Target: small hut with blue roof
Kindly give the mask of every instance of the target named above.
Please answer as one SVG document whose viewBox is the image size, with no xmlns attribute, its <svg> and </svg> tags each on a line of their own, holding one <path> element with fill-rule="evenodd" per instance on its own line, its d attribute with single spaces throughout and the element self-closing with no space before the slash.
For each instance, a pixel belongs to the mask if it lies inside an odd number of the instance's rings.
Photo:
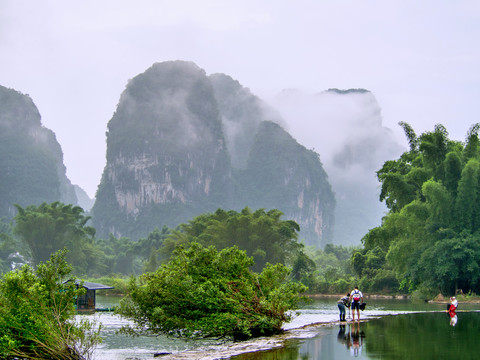
<svg viewBox="0 0 480 360">
<path fill-rule="evenodd" d="M 86 293 L 82 295 L 78 296 L 77 301 L 77 305 L 76 303 L 77 310 L 81 310 L 96 311 L 96 291 L 99 290 L 113 289 L 114 287 L 96 283 L 84 281 L 76 280 L 75 282 L 78 288 L 80 284 L 86 289 Z"/>
</svg>

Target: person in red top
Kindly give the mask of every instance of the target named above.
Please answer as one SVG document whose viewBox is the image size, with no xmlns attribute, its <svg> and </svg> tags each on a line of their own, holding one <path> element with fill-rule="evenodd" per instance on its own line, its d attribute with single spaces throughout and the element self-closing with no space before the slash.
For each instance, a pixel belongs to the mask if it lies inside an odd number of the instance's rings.
<svg viewBox="0 0 480 360">
<path fill-rule="evenodd" d="M 449 307 L 449 311 L 450 317 L 452 317 L 456 315 L 456 310 L 458 306 L 458 302 L 455 297 L 451 297 L 450 299 L 451 303 Z"/>
</svg>

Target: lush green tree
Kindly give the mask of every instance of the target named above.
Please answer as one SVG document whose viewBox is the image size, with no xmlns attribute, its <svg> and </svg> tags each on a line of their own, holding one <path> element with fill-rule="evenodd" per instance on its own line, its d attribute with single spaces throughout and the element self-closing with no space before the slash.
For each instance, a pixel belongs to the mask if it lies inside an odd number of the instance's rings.
<svg viewBox="0 0 480 360">
<path fill-rule="evenodd" d="M 302 283 L 306 283 L 301 280 L 307 277 L 315 271 L 316 267 L 315 262 L 307 256 L 304 251 L 300 251 L 297 255 L 293 262 L 292 269 L 292 277 L 297 281 L 302 281 Z"/>
<path fill-rule="evenodd" d="M 152 272 L 156 270 L 161 263 L 169 260 L 162 253 L 159 249 L 161 249 L 164 242 L 167 237 L 171 234 L 171 230 L 167 226 L 163 226 L 162 230 L 156 228 L 145 238 L 143 238 L 133 244 L 134 252 L 142 259 L 143 265 L 143 271 Z"/>
<path fill-rule="evenodd" d="M 473 125 L 472 126 L 469 130 L 466 137 L 466 143 L 465 147 L 464 156 L 465 161 L 467 161 L 471 158 L 478 158 L 480 154 L 479 153 L 480 150 L 479 145 L 478 132 L 480 129 L 480 123 L 477 123 Z"/>
<path fill-rule="evenodd" d="M 309 292 L 313 294 L 324 293 L 332 294 L 343 293 L 354 286 L 354 274 L 352 270 L 351 257 L 354 252 L 359 249 L 356 247 L 347 247 L 339 245 L 327 244 L 324 249 L 318 249 L 314 247 L 307 247 L 302 252 L 306 258 L 301 257 L 297 258 L 293 265 L 293 269 L 292 274 L 296 274 L 295 269 L 298 265 L 297 261 L 301 259 L 300 265 L 304 264 L 308 265 L 309 271 L 305 270 L 302 274 L 300 281 L 309 287 Z M 312 260 L 312 266 L 309 259 Z"/>
<path fill-rule="evenodd" d="M 428 239 L 428 234 L 425 225 L 428 219 L 428 210 L 425 203 L 418 201 L 414 201 L 402 209 L 399 213 L 391 213 L 384 217 L 381 228 L 373 232 L 369 232 L 364 239 L 368 239 L 366 251 L 372 250 L 379 246 L 386 253 L 386 257 L 389 266 L 392 266 L 396 271 L 400 279 L 411 264 L 414 254 L 425 245 Z M 384 246 L 388 243 L 388 247 Z"/>
<path fill-rule="evenodd" d="M 411 126 L 411 125 L 405 122 L 399 122 L 399 126 L 401 126 L 404 131 L 409 143 L 410 149 L 411 152 L 415 152 L 418 148 L 418 139 L 416 134 L 414 130 Z"/>
<path fill-rule="evenodd" d="M 419 150 L 422 155 L 424 166 L 432 171 L 436 180 L 438 179 L 442 179 L 443 170 L 442 165 L 448 150 L 449 144 L 448 133 L 444 126 L 438 123 L 435 127 L 434 132 L 427 132 L 422 134 L 419 139 Z"/>
<path fill-rule="evenodd" d="M 249 270 L 254 260 L 236 247 L 225 248 L 218 252 L 213 245 L 205 248 L 194 242 L 188 248 L 178 247 L 169 262 L 161 266 L 153 273 L 147 273 L 141 276 L 139 284 L 132 278 L 129 296 L 123 299 L 117 312 L 135 321 L 136 328 L 132 330 L 186 337 L 210 337 L 242 339 L 273 334 L 282 332 L 283 323 L 290 320 L 292 315 L 290 310 L 295 310 L 300 300 L 299 294 L 307 289 L 302 284 L 288 281 L 290 270 L 283 265 L 267 265 L 260 275 Z"/>
<path fill-rule="evenodd" d="M 59 202 L 54 202 L 50 204 L 43 203 L 38 206 L 31 205 L 24 208 L 16 204 L 18 212 L 14 219 L 15 221 L 15 227 L 14 231 L 28 246 L 30 250 L 32 259 L 35 265 L 41 262 L 49 259 L 50 255 L 60 249 L 65 248 L 69 250 L 68 259 L 78 273 L 85 273 L 96 266 L 101 264 L 101 254 L 97 250 L 94 243 L 95 229 L 86 223 L 90 220 L 89 216 L 84 215 L 82 208 L 77 206 L 63 204 Z"/>
<path fill-rule="evenodd" d="M 450 187 L 455 185 L 455 176 L 458 176 L 458 169 L 452 169 L 453 164 L 449 164 L 448 170 L 445 161 L 448 152 L 461 151 L 461 144 L 448 139 L 448 133 L 443 125 L 437 124 L 434 132 L 427 132 L 416 138 L 409 125 L 405 123 L 400 123 L 403 127 L 409 140 L 411 146 L 410 151 L 403 153 L 398 160 L 392 160 L 386 161 L 382 168 L 376 173 L 381 185 L 380 201 L 385 201 L 388 208 L 392 211 L 399 211 L 405 206 L 416 199 L 424 200 L 422 196 L 422 187 L 423 183 L 433 177 L 434 180 L 444 182 L 446 175 L 450 176 L 444 186 Z"/>
<path fill-rule="evenodd" d="M 480 239 L 479 235 L 469 235 L 464 238 L 456 238 L 446 239 L 437 242 L 422 253 L 418 261 L 411 270 L 411 277 L 415 284 L 423 284 L 430 288 L 436 290 L 435 293 L 451 294 L 455 293 L 456 289 L 478 289 L 480 277 Z"/>
<path fill-rule="evenodd" d="M 261 271 L 267 263 L 291 264 L 302 246 L 297 241 L 299 226 L 294 220 L 281 220 L 282 212 L 275 209 L 268 211 L 260 209 L 253 212 L 247 207 L 240 212 L 219 209 L 214 213 L 206 213 L 196 217 L 188 223 L 179 225 L 179 231 L 175 231 L 164 241 L 164 247 L 161 251 L 166 256 L 173 251 L 176 245 L 186 244 L 190 242 L 197 242 L 205 246 L 213 245 L 218 249 L 234 246 L 246 251 L 248 256 L 252 256 L 255 262 L 252 266 L 254 271 Z"/>
<path fill-rule="evenodd" d="M 328 272 L 335 271 L 335 280 L 343 276 L 351 274 L 350 259 L 353 252 L 358 249 L 354 247 L 346 247 L 339 245 L 327 244 L 323 250 L 309 247 L 308 246 L 306 254 L 314 261 L 316 271 L 320 276 L 324 277 Z"/>
<path fill-rule="evenodd" d="M 478 200 L 478 193 L 480 162 L 475 159 L 470 159 L 463 169 L 461 177 L 458 186 L 457 197 L 455 203 L 455 228 L 460 231 L 464 229 L 470 231 L 474 231 L 476 223 L 476 204 Z"/>
<path fill-rule="evenodd" d="M 422 187 L 422 192 L 425 198 L 425 201 L 427 205 L 430 216 L 430 224 L 434 229 L 443 228 L 448 228 L 451 224 L 453 212 L 453 204 L 452 197 L 442 183 L 437 182 L 432 179 L 424 183 Z"/>
<path fill-rule="evenodd" d="M 124 237 L 117 238 L 111 234 L 108 239 L 100 240 L 97 243 L 99 247 L 105 254 L 105 264 L 107 273 L 117 273 L 125 275 L 140 274 L 142 270 L 154 271 L 161 262 L 165 260 L 159 250 L 162 248 L 164 241 L 170 233 L 170 229 L 165 226 L 160 230 L 156 227 L 146 238 L 142 238 L 137 241 L 132 241 L 130 238 Z"/>
<path fill-rule="evenodd" d="M 418 188 L 418 184 L 408 180 L 411 180 L 406 176 L 413 166 L 407 162 L 410 156 L 406 156 L 398 161 L 387 161 L 377 173 L 377 177 L 382 183 L 380 197 L 380 201 L 385 201 L 388 208 L 392 211 L 399 211 L 406 205 L 415 199 Z"/>
<path fill-rule="evenodd" d="M 122 237 L 117 238 L 111 234 L 107 240 L 101 240 L 97 243 L 105 255 L 105 261 L 108 273 L 117 273 L 125 275 L 138 274 L 141 270 L 141 261 L 135 253 L 134 243 L 130 238 Z"/>
<path fill-rule="evenodd" d="M 60 359 L 77 360 L 81 358 L 89 358 L 94 347 L 100 340 L 98 336 L 99 330 L 94 330 L 95 324 L 84 320 L 79 323 L 75 321 L 75 297 L 86 291 L 82 288 L 78 288 L 73 281 L 68 282 L 72 268 L 65 260 L 65 250 L 52 255 L 47 262 L 38 264 L 36 272 L 30 266 L 25 265 L 20 269 L 6 273 L 0 280 L 0 359 Z"/>
<path fill-rule="evenodd" d="M 353 249 L 355 248 L 353 247 L 348 247 L 340 245 L 335 245 L 330 243 L 325 245 L 324 250 L 325 254 L 331 254 L 335 255 L 336 258 L 341 261 L 349 260 Z"/>
<path fill-rule="evenodd" d="M 462 164 L 461 153 L 455 152 L 449 152 L 445 159 L 445 173 L 444 180 L 443 184 L 452 195 L 455 198 L 457 194 L 458 183 L 460 179 L 463 165 Z"/>
</svg>

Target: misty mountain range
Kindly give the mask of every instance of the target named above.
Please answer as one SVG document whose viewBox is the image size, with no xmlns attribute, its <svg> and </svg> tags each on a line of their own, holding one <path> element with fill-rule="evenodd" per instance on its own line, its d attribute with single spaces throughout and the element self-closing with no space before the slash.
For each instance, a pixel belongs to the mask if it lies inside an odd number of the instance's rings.
<svg viewBox="0 0 480 360">
<path fill-rule="evenodd" d="M 286 218 L 296 220 L 301 226 L 301 239 L 311 245 L 322 246 L 329 242 L 346 245 L 357 244 L 369 228 L 379 225 L 384 209 L 378 198 L 377 182 L 373 174 L 385 160 L 395 157 L 401 150 L 381 121 L 380 108 L 371 92 L 360 89 L 344 91 L 332 89 L 311 97 L 295 91 L 284 91 L 269 105 L 226 74 L 208 75 L 192 62 L 172 61 L 157 64 L 130 80 L 108 125 L 106 165 L 91 214 L 99 236 L 107 237 L 109 233 L 134 239 L 147 235 L 156 226 L 174 226 L 204 212 L 221 208 L 238 210 L 246 206 L 253 208 L 277 208 L 284 212 Z M 3 170 L 0 176 L 0 217 L 11 218 L 14 214 L 13 204 L 27 205 L 58 200 L 91 209 L 93 201 L 77 186 L 73 186 L 65 175 L 62 152 L 53 132 L 42 126 L 39 113 L 29 96 L 0 86 L 0 165 Z M 311 129 L 302 134 L 298 128 Z M 286 123 L 293 128 L 285 130 Z"/>
<path fill-rule="evenodd" d="M 207 76 L 204 70 L 191 62 L 174 61 L 155 64 L 143 73 L 130 80 L 108 125 L 107 140 L 107 162 L 92 212 L 94 225 L 101 237 L 110 234 L 135 238 L 144 237 L 156 226 L 166 225 L 172 227 L 202 213 L 214 211 L 218 208 L 240 210 L 247 206 L 252 208 L 279 209 L 290 219 L 297 221 L 302 229 L 301 236 L 309 245 L 320 245 L 332 238 L 335 202 L 333 193 L 317 154 L 299 144 L 276 122 L 278 115 L 263 102 L 227 75 Z"/>
</svg>

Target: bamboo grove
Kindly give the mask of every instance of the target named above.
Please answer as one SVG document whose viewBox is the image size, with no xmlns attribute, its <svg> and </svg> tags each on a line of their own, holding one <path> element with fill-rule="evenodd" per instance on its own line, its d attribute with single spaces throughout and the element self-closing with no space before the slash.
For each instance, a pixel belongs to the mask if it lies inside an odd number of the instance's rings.
<svg viewBox="0 0 480 360">
<path fill-rule="evenodd" d="M 468 132 L 465 142 L 449 140 L 447 130 L 440 124 L 435 126 L 434 130 L 417 136 L 409 124 L 402 122 L 398 124 L 404 129 L 411 147 L 396 160 L 386 161 L 381 169 L 376 172 L 381 185 L 380 200 L 385 202 L 389 210 L 382 220 L 381 226 L 371 229 L 362 239 L 363 249 L 352 255 L 352 267 L 366 287 L 388 288 L 417 293 L 427 297 L 440 293 L 449 294 L 456 292 L 478 292 L 480 281 L 480 153 L 478 134 L 480 124 L 473 125 Z"/>
</svg>

